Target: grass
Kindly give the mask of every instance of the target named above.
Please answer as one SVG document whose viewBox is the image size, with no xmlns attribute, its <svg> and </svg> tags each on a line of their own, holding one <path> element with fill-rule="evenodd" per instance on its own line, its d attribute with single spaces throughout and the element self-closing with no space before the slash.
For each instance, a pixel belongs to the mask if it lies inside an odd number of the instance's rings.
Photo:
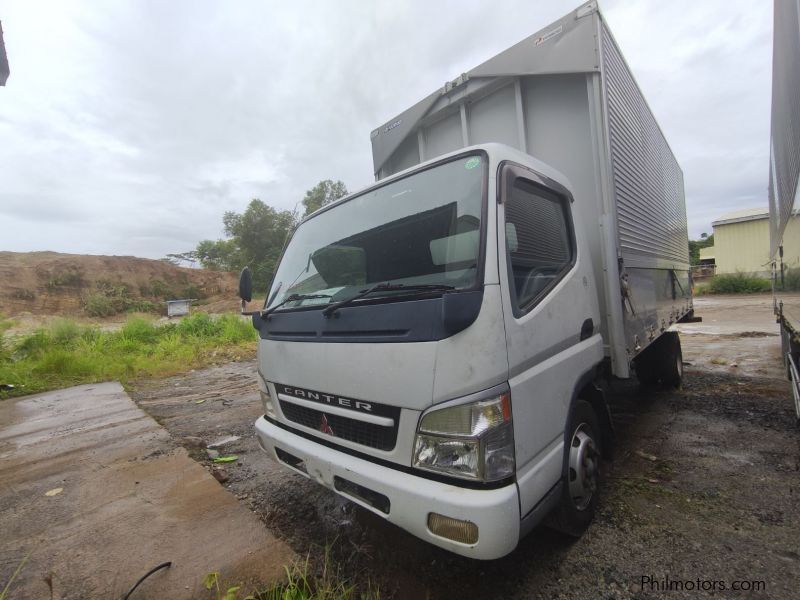
<svg viewBox="0 0 800 600">
<path fill-rule="evenodd" d="M 213 593 L 216 600 L 380 600 L 380 589 L 369 580 L 361 586 L 347 581 L 342 575 L 339 569 L 333 565 L 330 546 L 326 546 L 324 554 L 319 564 L 315 566 L 308 555 L 304 562 L 296 561 L 290 566 L 285 567 L 286 578 L 284 582 L 278 583 L 267 589 L 254 589 L 248 592 L 242 584 L 229 585 L 224 583 L 218 572 L 209 573 L 204 580 L 204 587 Z"/>
<path fill-rule="evenodd" d="M 21 561 L 0 593 L 0 600 L 5 600 L 11 597 L 8 594 L 11 587 L 16 578 L 17 578 L 27 562 L 30 556 L 30 553 L 21 560 Z"/>
<path fill-rule="evenodd" d="M 770 280 L 765 278 L 758 277 L 751 274 L 738 273 L 734 274 L 717 275 L 706 284 L 696 289 L 696 293 L 700 295 L 707 294 L 744 294 L 770 292 L 772 288 Z"/>
<path fill-rule="evenodd" d="M 0 392 L 0 398 L 40 392 L 98 381 L 119 380 L 124 384 L 135 378 L 145 376 L 168 376 L 220 360 L 254 352 L 256 333 L 249 322 L 236 315 L 226 315 L 215 318 L 203 313 L 196 313 L 176 323 L 159 325 L 142 316 L 131 316 L 119 331 L 102 331 L 98 327 L 82 325 L 67 319 L 54 320 L 48 327 L 15 339 L 0 338 L 0 384 L 12 384 L 14 389 Z M 8 322 L 0 318 L 0 337 L 5 327 Z"/>
<path fill-rule="evenodd" d="M 794 268 L 792 269 L 788 269 L 784 274 L 783 290 L 787 291 L 800 291 L 800 268 Z"/>
</svg>

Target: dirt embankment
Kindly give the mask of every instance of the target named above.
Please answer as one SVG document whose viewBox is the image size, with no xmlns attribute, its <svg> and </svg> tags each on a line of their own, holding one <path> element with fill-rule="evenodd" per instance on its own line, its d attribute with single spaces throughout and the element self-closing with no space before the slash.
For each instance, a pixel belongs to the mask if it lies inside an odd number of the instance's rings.
<svg viewBox="0 0 800 600">
<path fill-rule="evenodd" d="M 178 267 L 166 262 L 128 256 L 105 256 L 64 254 L 52 252 L 12 253 L 0 251 L 0 279 L 4 282 L 0 289 L 0 313 L 11 316 L 27 313 L 35 315 L 109 316 L 105 314 L 94 314 L 88 307 L 94 306 L 96 313 L 106 306 L 114 307 L 161 306 L 164 300 L 174 298 L 199 298 L 211 304 L 221 303 L 226 310 L 236 310 L 236 275 L 231 273 Z"/>
</svg>

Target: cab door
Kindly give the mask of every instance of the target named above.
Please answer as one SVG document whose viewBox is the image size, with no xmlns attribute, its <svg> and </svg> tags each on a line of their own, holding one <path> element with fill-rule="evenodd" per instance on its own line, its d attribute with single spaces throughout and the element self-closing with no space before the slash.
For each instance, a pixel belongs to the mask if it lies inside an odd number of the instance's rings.
<svg viewBox="0 0 800 600">
<path fill-rule="evenodd" d="M 505 162 L 499 172 L 498 254 L 515 436 L 515 451 L 522 516 L 526 515 L 562 476 L 565 425 L 577 383 L 601 361 L 603 356 L 602 340 L 599 334 L 599 309 L 589 261 L 577 235 L 573 214 L 573 200 L 569 191 L 557 182 L 521 165 Z"/>
</svg>

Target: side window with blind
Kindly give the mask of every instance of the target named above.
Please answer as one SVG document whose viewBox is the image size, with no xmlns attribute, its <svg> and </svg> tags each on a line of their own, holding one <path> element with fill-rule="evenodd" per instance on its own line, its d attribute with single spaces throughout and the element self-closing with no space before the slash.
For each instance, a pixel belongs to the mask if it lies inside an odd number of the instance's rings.
<svg viewBox="0 0 800 600">
<path fill-rule="evenodd" d="M 515 312 L 519 315 L 531 309 L 541 297 L 563 277 L 574 263 L 574 251 L 567 199 L 541 187 L 523 178 L 516 177 L 506 192 L 505 213 L 506 244 L 512 300 Z"/>
</svg>

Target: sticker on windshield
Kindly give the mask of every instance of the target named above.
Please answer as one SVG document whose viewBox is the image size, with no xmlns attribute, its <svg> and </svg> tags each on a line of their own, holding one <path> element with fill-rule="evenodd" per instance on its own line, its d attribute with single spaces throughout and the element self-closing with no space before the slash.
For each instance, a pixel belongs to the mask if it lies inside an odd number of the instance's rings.
<svg viewBox="0 0 800 600">
<path fill-rule="evenodd" d="M 479 157 L 472 157 L 466 161 L 464 167 L 468 170 L 475 168 L 479 166 L 481 161 Z"/>
</svg>

